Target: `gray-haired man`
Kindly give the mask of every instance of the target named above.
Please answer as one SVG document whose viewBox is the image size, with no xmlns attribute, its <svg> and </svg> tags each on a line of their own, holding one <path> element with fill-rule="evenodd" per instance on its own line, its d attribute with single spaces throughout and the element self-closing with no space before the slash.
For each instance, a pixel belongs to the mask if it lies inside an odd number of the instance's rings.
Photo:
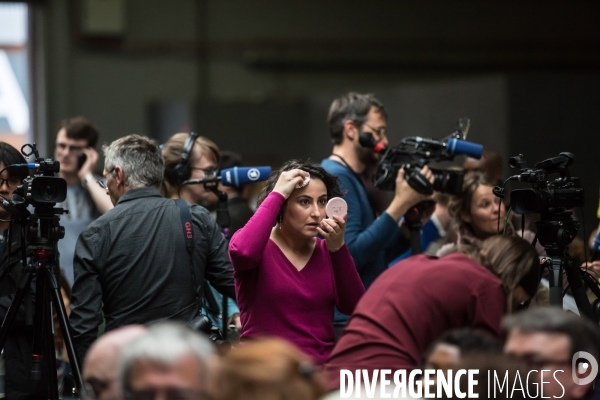
<svg viewBox="0 0 600 400">
<path fill-rule="evenodd" d="M 188 254 L 180 209 L 174 201 L 162 197 L 158 190 L 163 178 L 163 159 L 158 143 L 138 135 L 129 135 L 104 147 L 105 159 L 104 175 L 108 192 L 115 207 L 88 226 L 79 237 L 75 252 L 74 262 L 75 280 L 72 297 L 72 312 L 70 318 L 75 346 L 81 359 L 95 338 L 104 313 L 107 331 L 127 324 L 141 324 L 164 319 L 175 319 L 188 322 L 198 311 L 197 296 L 206 277 L 219 292 L 231 297 L 235 296 L 232 271 L 227 252 L 227 241 L 206 209 L 195 205 L 190 207 L 194 245 L 192 257 Z"/>
<path fill-rule="evenodd" d="M 137 339 L 135 343 L 128 347 L 123 353 L 119 370 L 121 390 L 125 397 L 133 400 L 142 399 L 204 399 L 207 386 L 208 365 L 214 354 L 214 347 L 206 338 L 201 336 L 184 325 L 172 322 L 162 322 L 149 327 L 145 334 Z"/>
</svg>

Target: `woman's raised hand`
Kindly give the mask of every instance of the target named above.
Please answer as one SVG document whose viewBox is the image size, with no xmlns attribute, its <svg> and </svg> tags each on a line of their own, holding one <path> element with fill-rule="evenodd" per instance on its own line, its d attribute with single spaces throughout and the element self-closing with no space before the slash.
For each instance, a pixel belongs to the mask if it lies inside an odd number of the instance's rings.
<svg viewBox="0 0 600 400">
<path fill-rule="evenodd" d="M 298 169 L 293 169 L 291 170 L 282 172 L 277 181 L 273 190 L 273 192 L 277 192 L 283 195 L 287 199 L 296 187 L 296 185 L 302 184 L 306 178 L 310 176 L 308 172 Z"/>
<path fill-rule="evenodd" d="M 317 229 L 321 236 L 325 239 L 330 252 L 335 252 L 341 248 L 344 244 L 344 235 L 346 227 L 346 223 L 347 215 L 342 218 L 336 215 L 331 218 L 326 218 L 321 221 L 321 226 L 317 228 Z"/>
</svg>

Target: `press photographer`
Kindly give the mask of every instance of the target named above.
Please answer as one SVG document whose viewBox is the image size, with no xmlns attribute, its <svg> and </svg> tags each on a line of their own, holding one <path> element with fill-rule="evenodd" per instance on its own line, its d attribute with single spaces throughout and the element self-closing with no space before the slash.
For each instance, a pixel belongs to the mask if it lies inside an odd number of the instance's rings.
<svg viewBox="0 0 600 400">
<path fill-rule="evenodd" d="M 31 357 L 22 357 L 26 354 L 31 354 L 32 325 L 25 322 L 25 306 L 19 308 L 19 314 L 12 330 L 7 337 L 3 355 L 5 366 L 5 391 L 8 398 L 22 399 L 29 398 L 32 394 L 33 385 L 28 383 L 31 369 Z M 12 214 L 0 205 L 0 318 L 4 320 L 12 302 L 19 278 L 23 269 L 21 248 L 26 244 L 21 242 L 21 234 L 13 234 L 21 229 L 20 223 L 13 221 L 11 225 Z M 27 170 L 22 168 L 14 168 L 4 169 L 9 165 L 26 163 L 25 159 L 17 149 L 4 142 L 0 142 L 0 170 L 4 170 L 0 174 L 0 200 L 10 200 L 14 191 L 28 175 Z M 9 228 L 13 232 L 10 236 Z"/>
<path fill-rule="evenodd" d="M 192 256 L 188 254 L 180 209 L 173 200 L 162 197 L 158 189 L 162 183 L 164 166 L 160 148 L 153 140 L 137 135 L 129 135 L 104 146 L 106 187 L 115 208 L 104 214 L 84 230 L 77 243 L 74 262 L 75 270 L 75 282 L 73 290 L 71 321 L 76 345 L 82 358 L 95 337 L 104 312 L 107 331 L 129 324 L 142 324 L 163 319 L 175 319 L 188 322 L 198 313 L 205 277 L 220 292 L 231 297 L 235 297 L 231 265 L 227 253 L 227 241 L 206 209 L 196 205 L 190 206 L 194 244 Z"/>
</svg>

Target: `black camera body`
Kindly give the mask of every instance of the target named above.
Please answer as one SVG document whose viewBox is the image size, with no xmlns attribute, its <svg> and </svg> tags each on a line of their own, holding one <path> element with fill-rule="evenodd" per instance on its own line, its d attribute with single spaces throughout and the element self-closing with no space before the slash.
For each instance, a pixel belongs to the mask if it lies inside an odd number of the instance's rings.
<svg viewBox="0 0 600 400">
<path fill-rule="evenodd" d="M 197 332 L 203 333 L 220 351 L 226 353 L 231 349 L 231 343 L 223 338 L 221 331 L 215 326 L 212 323 L 208 316 L 200 312 L 187 324 L 190 328 Z"/>
<path fill-rule="evenodd" d="M 512 211 L 518 214 L 529 214 L 533 213 L 544 214 L 562 213 L 565 209 L 584 206 L 584 192 L 581 187 L 579 178 L 574 178 L 570 176 L 568 168 L 574 161 L 574 154 L 562 151 L 558 156 L 543 161 L 536 164 L 536 169 L 528 169 L 522 155 L 511 158 L 509 164 L 512 168 L 520 168 L 521 174 L 508 178 L 531 183 L 532 188 L 513 190 L 510 195 Z M 553 181 L 548 181 L 548 174 L 559 173 L 560 177 Z"/>
<path fill-rule="evenodd" d="M 430 162 L 452 161 L 456 155 L 464 154 L 480 159 L 483 147 L 478 144 L 467 142 L 462 139 L 466 136 L 470 123 L 469 118 L 458 119 L 457 130 L 444 140 L 437 140 L 429 138 L 415 137 L 404 138 L 396 147 L 387 148 L 381 144 L 374 141 L 372 135 L 365 133 L 361 134 L 360 142 L 363 146 L 373 148 L 377 151 L 385 150 L 379 162 L 373 178 L 374 186 L 384 190 L 395 191 L 395 179 L 400 168 L 404 167 L 406 181 L 413 189 L 423 194 L 429 195 L 436 191 L 457 196 L 461 194 L 465 174 L 463 170 L 449 169 L 431 169 L 435 179 L 433 185 L 420 173 L 421 169 Z"/>
<path fill-rule="evenodd" d="M 35 162 L 24 164 L 14 165 L 13 168 L 27 168 L 34 171 L 32 176 L 26 177 L 13 193 L 10 205 L 13 209 L 14 218 L 19 220 L 22 226 L 25 227 L 26 235 L 30 247 L 35 248 L 46 247 L 52 250 L 58 240 L 64 238 L 64 227 L 60 226 L 59 216 L 69 212 L 60 208 L 55 208 L 56 204 L 65 201 L 67 193 L 67 184 L 65 180 L 54 176 L 60 169 L 60 163 L 52 159 L 42 159 L 39 155 L 35 144 L 27 144 L 21 147 L 21 153 L 26 157 L 35 155 Z M 27 209 L 31 205 L 34 209 L 33 214 Z"/>
<path fill-rule="evenodd" d="M 22 154 L 26 157 L 34 155 L 37 162 L 27 164 L 30 169 L 34 169 L 33 176 L 25 178 L 20 186 L 13 192 L 18 196 L 27 204 L 31 204 L 35 207 L 39 205 L 53 205 L 62 202 L 66 199 L 67 191 L 67 184 L 65 180 L 53 175 L 60 171 L 60 163 L 52 159 L 42 159 L 39 155 L 35 144 L 25 144 L 21 149 Z"/>
<path fill-rule="evenodd" d="M 41 176 L 28 177 L 24 179 L 22 185 L 15 190 L 15 193 L 20 196 L 26 201 L 34 205 L 41 203 L 44 204 L 54 204 L 63 202 L 66 198 L 67 190 L 67 184 L 65 180 L 61 178 L 52 176 Z"/>
<path fill-rule="evenodd" d="M 405 172 L 405 178 L 411 187 L 421 193 L 427 195 L 432 194 L 434 190 L 439 192 L 446 193 L 451 195 L 458 196 L 462 193 L 462 189 L 464 178 L 464 170 L 437 169 L 431 168 L 430 169 L 434 177 L 434 182 L 432 186 L 420 172 L 422 168 L 426 163 L 420 164 L 405 164 L 404 168 Z M 394 179 L 389 190 L 395 190 L 395 174 L 393 174 Z"/>
</svg>

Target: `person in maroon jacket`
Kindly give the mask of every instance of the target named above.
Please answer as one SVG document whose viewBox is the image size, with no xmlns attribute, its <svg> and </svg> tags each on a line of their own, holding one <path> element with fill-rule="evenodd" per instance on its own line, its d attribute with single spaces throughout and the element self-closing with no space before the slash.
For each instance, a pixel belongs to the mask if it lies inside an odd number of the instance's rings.
<svg viewBox="0 0 600 400">
<path fill-rule="evenodd" d="M 440 259 L 424 255 L 415 256 L 398 263 L 379 276 L 359 302 L 348 324 L 325 366 L 331 389 L 339 388 L 340 369 L 372 371 L 376 369 L 406 370 L 407 374 L 418 365 L 424 350 L 448 330 L 463 327 L 469 327 L 486 331 L 497 336 L 501 333 L 501 319 L 506 312 L 510 313 L 515 307 L 533 296 L 540 280 L 540 269 L 536 251 L 529 243 L 519 237 L 505 236 L 493 236 L 478 246 L 461 246 L 462 253 L 454 253 Z"/>
</svg>

